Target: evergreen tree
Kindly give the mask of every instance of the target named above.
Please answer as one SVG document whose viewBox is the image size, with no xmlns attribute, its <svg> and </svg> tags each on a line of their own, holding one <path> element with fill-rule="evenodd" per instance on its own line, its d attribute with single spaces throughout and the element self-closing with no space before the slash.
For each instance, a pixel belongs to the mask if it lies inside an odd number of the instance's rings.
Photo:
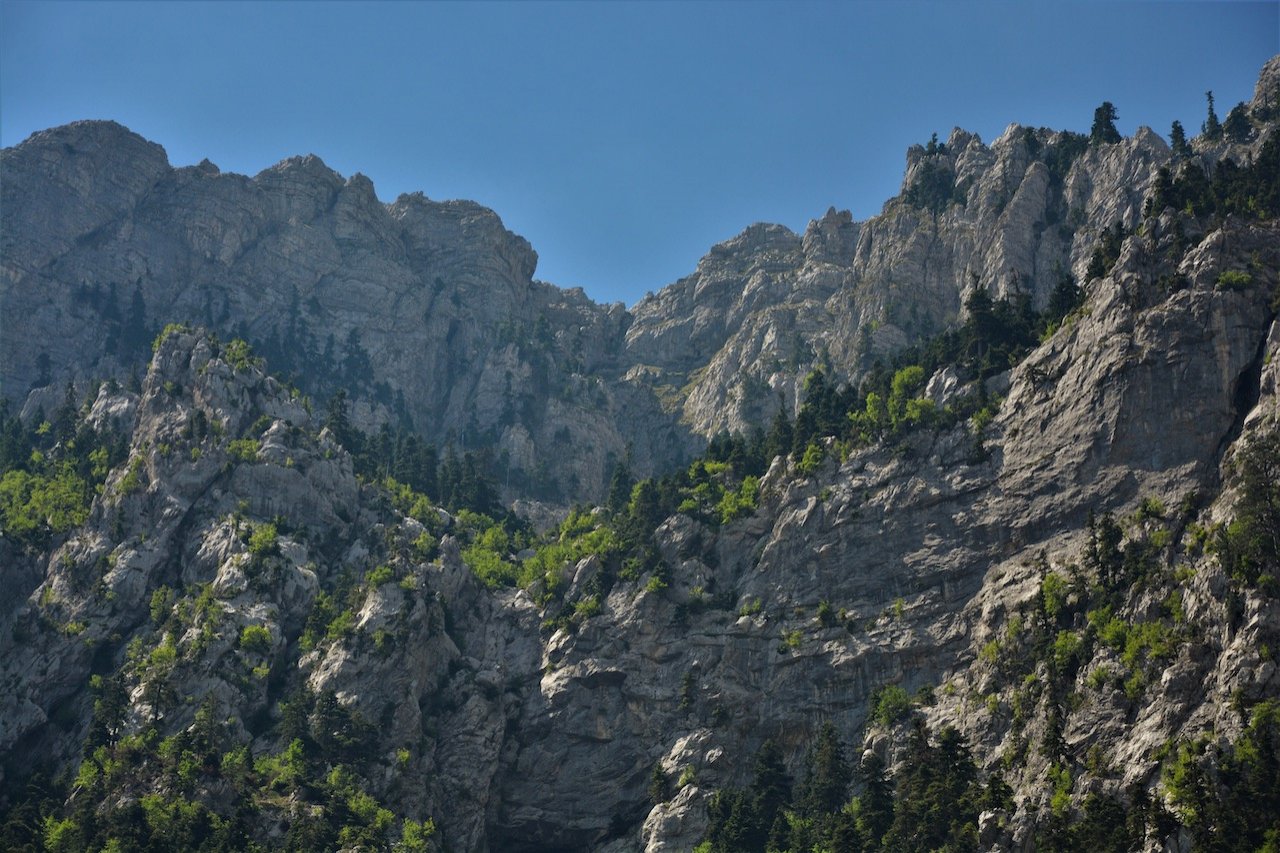
<svg viewBox="0 0 1280 853">
<path fill-rule="evenodd" d="M 791 452 L 793 443 L 793 427 L 787 415 L 785 402 L 779 400 L 779 407 L 765 440 L 764 447 L 764 455 L 767 460 L 766 465 L 771 463 L 774 458 Z"/>
<path fill-rule="evenodd" d="M 796 800 L 797 809 L 801 815 L 812 820 L 820 836 L 824 837 L 830 834 L 832 819 L 845 803 L 852 780 L 852 771 L 846 760 L 843 747 L 832 724 L 827 720 L 820 729 L 817 740 L 811 747 L 806 757 L 807 775 L 799 790 Z"/>
<path fill-rule="evenodd" d="M 1235 143 L 1248 143 L 1253 136 L 1253 128 L 1248 116 L 1247 108 L 1244 102 L 1239 102 L 1230 112 L 1222 127 L 1223 132 L 1228 140 Z"/>
<path fill-rule="evenodd" d="M 330 399 L 327 405 L 325 427 L 331 431 L 338 442 L 349 450 L 356 450 L 356 434 L 350 423 L 348 410 L 347 393 L 345 389 L 339 389 Z"/>
<path fill-rule="evenodd" d="M 1180 121 L 1174 120 L 1171 127 L 1170 138 L 1172 152 L 1175 157 L 1183 157 L 1190 156 L 1192 152 L 1186 137 L 1185 131 Z"/>
<path fill-rule="evenodd" d="M 858 812 L 857 823 L 860 834 L 870 849 L 878 848 L 893 822 L 894 808 L 893 784 L 887 775 L 885 762 L 875 752 L 866 754 L 858 770 L 857 778 L 864 791 L 858 798 Z"/>
<path fill-rule="evenodd" d="M 780 747 L 773 739 L 767 739 L 756 755 L 754 766 L 755 780 L 751 789 L 752 803 L 756 818 L 755 831 L 749 839 L 753 849 L 764 850 L 784 809 L 790 804 L 792 781 L 785 768 Z"/>
<path fill-rule="evenodd" d="M 610 511 L 616 515 L 625 511 L 634 485 L 634 481 L 628 463 L 624 460 L 615 464 L 610 480 L 606 505 Z"/>
<path fill-rule="evenodd" d="M 1121 141 L 1121 137 L 1114 123 L 1118 116 L 1115 106 L 1107 100 L 1095 110 L 1093 123 L 1090 134 L 1090 140 L 1092 145 L 1109 144 Z"/>
<path fill-rule="evenodd" d="M 1207 140 L 1213 141 L 1217 141 L 1221 139 L 1223 134 L 1222 128 L 1214 107 L 1214 97 L 1211 90 L 1205 93 L 1207 101 L 1207 117 L 1201 128 L 1202 134 Z"/>
<path fill-rule="evenodd" d="M 1066 273 L 1060 277 L 1051 294 L 1046 309 L 1046 316 L 1048 321 L 1054 323 L 1059 322 L 1082 303 L 1084 294 L 1082 290 L 1070 274 Z"/>
</svg>

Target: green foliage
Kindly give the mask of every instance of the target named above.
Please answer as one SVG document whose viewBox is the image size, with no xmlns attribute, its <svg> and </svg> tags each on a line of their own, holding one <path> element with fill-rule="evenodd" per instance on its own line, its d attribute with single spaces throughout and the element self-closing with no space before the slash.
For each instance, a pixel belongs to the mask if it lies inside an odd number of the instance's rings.
<svg viewBox="0 0 1280 853">
<path fill-rule="evenodd" d="M 759 496 L 759 479 L 753 476 L 745 476 L 737 490 L 726 490 L 717 505 L 717 512 L 721 524 L 727 524 L 752 512 L 757 507 Z"/>
<path fill-rule="evenodd" d="M 1126 235 L 1122 222 L 1116 221 L 1111 228 L 1103 230 L 1100 236 L 1098 244 L 1095 248 L 1086 271 L 1086 280 L 1091 281 L 1109 275 L 1119 257 Z"/>
<path fill-rule="evenodd" d="M 69 387 L 67 395 L 53 422 L 45 422 L 35 429 L 26 428 L 17 417 L 10 414 L 7 400 L 0 403 L 0 526 L 6 536 L 29 547 L 42 547 L 52 538 L 66 533 L 86 522 L 91 501 L 101 489 L 110 469 L 124 457 L 125 447 L 123 440 L 111 434 L 99 434 L 80 423 L 77 409 Z"/>
<path fill-rule="evenodd" d="M 420 822 L 407 818 L 403 821 L 400 841 L 395 844 L 393 848 L 394 853 L 428 853 L 431 849 L 431 839 L 435 836 L 437 829 L 434 821 L 429 818 Z"/>
<path fill-rule="evenodd" d="M 1202 134 L 1208 141 L 1219 141 L 1222 137 L 1222 128 L 1214 106 L 1214 97 L 1212 91 L 1206 91 L 1207 111 L 1206 119 L 1201 128 Z"/>
<path fill-rule="evenodd" d="M 1170 134 L 1170 143 L 1172 151 L 1175 157 L 1186 157 L 1191 155 L 1192 151 L 1188 142 L 1183 125 L 1179 121 L 1175 120 L 1172 124 Z"/>
<path fill-rule="evenodd" d="M 1093 124 L 1091 128 L 1090 137 L 1091 144 L 1095 145 L 1116 143 L 1121 141 L 1121 137 L 1114 123 L 1118 115 L 1117 110 L 1111 102 L 1106 101 L 1095 110 Z"/>
<path fill-rule="evenodd" d="M 243 438 L 230 441 L 227 447 L 228 455 L 234 460 L 242 462 L 252 462 L 256 461 L 260 446 L 259 440 L 252 438 Z"/>
<path fill-rule="evenodd" d="M 832 606 L 828 600 L 824 599 L 819 602 L 816 614 L 816 619 L 821 626 L 828 628 L 837 625 L 837 616 Z"/>
<path fill-rule="evenodd" d="M 121 495 L 127 495 L 137 491 L 141 484 L 140 476 L 145 460 L 140 454 L 130 459 L 129 465 L 125 475 L 118 484 L 118 488 Z"/>
<path fill-rule="evenodd" d="M 1227 270 L 1220 273 L 1216 280 L 1216 288 L 1223 290 L 1242 290 L 1248 288 L 1252 283 L 1252 275 L 1247 272 L 1239 270 Z"/>
<path fill-rule="evenodd" d="M 1280 595 L 1280 584 L 1276 580 L 1280 575 L 1280 548 L 1280 428 L 1256 436 L 1241 448 L 1231 467 L 1231 483 L 1235 486 L 1238 497 L 1234 508 L 1234 519 L 1226 526 L 1217 528 L 1208 546 L 1236 584 L 1259 590 L 1272 597 Z"/>
<path fill-rule="evenodd" d="M 168 323 L 156 337 L 152 344 L 152 353 L 157 352 L 167 338 L 174 334 L 190 333 L 191 329 L 187 324 L 179 323 Z"/>
<path fill-rule="evenodd" d="M 506 558 L 506 553 L 495 550 L 493 546 L 484 542 L 478 542 L 463 550 L 462 557 L 465 565 L 490 588 L 516 585 L 520 574 L 517 566 Z"/>
<path fill-rule="evenodd" d="M 1054 664 L 1059 671 L 1069 675 L 1075 672 L 1083 661 L 1084 644 L 1082 638 L 1073 632 L 1064 630 L 1059 632 L 1054 642 L 1053 653 Z"/>
<path fill-rule="evenodd" d="M 276 555 L 279 549 L 278 531 L 275 525 L 271 523 L 265 523 L 254 526 L 248 540 L 248 551 L 256 557 L 264 557 Z"/>
<path fill-rule="evenodd" d="M 366 582 L 370 589 L 377 588 L 394 580 L 395 575 L 394 571 L 390 566 L 384 565 L 379 565 L 369 572 L 366 578 Z"/>
<path fill-rule="evenodd" d="M 244 626 L 238 639 L 238 648 L 251 654 L 266 654 L 271 650 L 272 638 L 269 629 L 261 625 L 252 624 Z"/>
<path fill-rule="evenodd" d="M 1228 158 L 1218 161 L 1210 177 L 1201 164 L 1193 160 L 1183 161 L 1175 174 L 1168 168 L 1162 168 L 1158 173 L 1144 211 L 1146 215 L 1158 215 L 1167 208 L 1186 212 L 1197 217 L 1223 217 L 1233 214 L 1249 219 L 1270 219 L 1280 215 L 1280 140 L 1273 134 L 1263 145 L 1256 159 L 1241 166 Z"/>
<path fill-rule="evenodd" d="M 825 447 L 817 442 L 812 442 L 807 445 L 801 458 L 796 467 L 797 473 L 803 477 L 808 477 L 815 473 L 825 458 L 826 454 Z"/>
<path fill-rule="evenodd" d="M 928 160 L 920 166 L 912 183 L 904 195 L 904 199 L 910 206 L 937 214 L 954 204 L 964 204 L 966 199 L 965 187 L 956 183 L 955 173 L 945 161 Z"/>
<path fill-rule="evenodd" d="M 1228 851 L 1232 853 L 1268 849 L 1280 835 L 1280 703 L 1269 699 L 1253 708 L 1248 726 L 1236 740 L 1224 746 L 1184 742 L 1178 745 L 1175 756 L 1165 769 L 1164 780 L 1175 809 L 1190 833 L 1197 849 Z"/>
<path fill-rule="evenodd" d="M 1251 141 L 1254 136 L 1254 129 L 1249 117 L 1247 105 L 1243 102 L 1239 102 L 1229 113 L 1222 127 L 1223 132 L 1228 141 L 1239 144 L 1245 144 Z"/>
<path fill-rule="evenodd" d="M 1054 572 L 1049 572 L 1042 580 L 1040 590 L 1043 612 L 1051 624 L 1057 624 L 1065 614 L 1067 601 L 1068 589 L 1066 580 L 1060 575 Z"/>
<path fill-rule="evenodd" d="M 976 826 L 981 788 L 969 749 L 962 736 L 952 728 L 945 728 L 939 733 L 936 746 L 932 742 L 923 720 L 917 720 L 910 737 L 903 769 L 896 778 L 896 792 L 892 823 L 884 840 L 885 848 L 892 850 L 976 850 Z"/>
<path fill-rule="evenodd" d="M 885 727 L 891 726 L 907 715 L 911 708 L 911 701 L 910 696 L 904 688 L 896 684 L 892 684 L 881 687 L 872 693 L 869 717 L 878 724 Z"/>
<path fill-rule="evenodd" d="M 238 338 L 226 343 L 222 349 L 222 358 L 235 372 L 246 371 L 260 365 L 260 360 L 255 358 L 252 353 L 252 349 L 246 341 Z"/>
<path fill-rule="evenodd" d="M 655 762 L 651 771 L 648 789 L 649 798 L 655 804 L 666 802 L 671 796 L 670 782 L 662 768 L 661 762 Z"/>
<path fill-rule="evenodd" d="M 766 740 L 754 758 L 754 783 L 747 789 L 726 788 L 714 795 L 708 806 L 709 825 L 707 837 L 709 848 L 714 853 L 763 853 L 770 841 L 771 831 L 791 800 L 792 781 L 783 762 L 780 748 L 773 740 Z"/>
<path fill-rule="evenodd" d="M 49 475 L 31 474 L 25 471 L 8 471 L 0 480 L 0 520 L 5 531 L 16 538 L 31 541 L 41 540 L 49 534 L 63 533 L 83 523 L 88 515 L 87 493 L 91 492 L 88 484 L 67 466 L 61 466 Z"/>
</svg>

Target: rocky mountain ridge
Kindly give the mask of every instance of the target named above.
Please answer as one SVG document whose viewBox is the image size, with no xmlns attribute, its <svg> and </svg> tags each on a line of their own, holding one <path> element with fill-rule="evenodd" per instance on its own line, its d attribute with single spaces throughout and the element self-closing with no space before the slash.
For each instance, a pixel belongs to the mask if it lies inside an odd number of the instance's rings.
<svg viewBox="0 0 1280 853">
<path fill-rule="evenodd" d="M 840 380 L 857 380 L 876 360 L 956 323 L 965 296 L 978 284 L 997 296 L 1023 293 L 1039 308 L 1065 274 L 1082 283 L 1100 235 L 1115 224 L 1133 229 L 1159 169 L 1175 159 L 1163 140 L 1148 129 L 1114 144 L 1089 146 L 1081 135 L 1012 125 L 990 145 L 957 128 L 944 143 L 909 150 L 902 194 L 866 223 L 831 210 L 799 236 L 780 226 L 756 225 L 711 250 L 694 273 L 627 309 L 593 303 L 579 290 L 562 290 L 535 280 L 537 254 L 490 211 L 471 202 L 434 202 L 417 193 L 384 205 L 362 174 L 344 179 L 313 156 L 290 158 L 252 178 L 222 173 L 211 163 L 173 169 L 161 148 L 111 122 L 82 122 L 36 134 L 0 158 L 5 333 L 0 341 L 0 389 L 16 404 L 41 385 L 47 410 L 60 401 L 66 382 L 128 376 L 156 331 L 169 322 L 191 322 L 249 340 L 278 373 L 301 383 L 320 403 L 340 387 L 348 392 L 358 424 L 403 423 L 436 444 L 487 450 L 509 497 L 536 496 L 561 504 L 602 497 L 614 464 L 624 460 L 645 475 L 688 459 L 714 433 L 768 421 L 781 402 L 794 415 L 804 375 L 821 365 Z M 1258 147 L 1203 142 L 1194 154 L 1208 166 L 1227 155 L 1241 161 Z M 1260 78 L 1254 104 L 1277 98 L 1273 62 Z"/>
<path fill-rule="evenodd" d="M 866 769 L 873 756 L 894 773 L 900 795 L 922 729 L 970 763 L 991 797 L 956 805 L 959 850 L 1101 849 L 1073 836 L 1073 824 L 1134 827 L 1137 850 L 1191 850 L 1280 828 L 1213 811 L 1252 798 L 1264 808 L 1278 792 L 1243 788 L 1246 736 L 1273 731 L 1258 767 L 1280 767 L 1280 727 L 1265 728 L 1280 699 L 1277 549 L 1263 540 L 1280 463 L 1280 218 L 1276 217 L 1275 126 L 1258 97 L 1257 137 L 1233 150 L 1254 155 L 1242 184 L 1222 184 L 1215 211 L 1199 210 L 1197 172 L 1104 202 L 1099 215 L 1132 216 L 1078 303 L 1001 374 L 966 376 L 963 363 L 894 382 L 911 398 L 865 407 L 867 419 L 898 419 L 882 436 L 849 433 L 858 411 L 839 412 L 840 429 L 769 457 L 758 479 L 710 457 L 698 461 L 669 513 L 653 480 L 640 483 L 621 506 L 572 514 L 549 538 L 527 541 L 466 509 L 451 514 L 399 485 L 355 476 L 357 461 L 317 412 L 239 344 L 187 326 L 164 330 L 137 392 L 110 382 L 21 435 L 23 459 L 5 474 L 0 559 L 15 593 L 0 615 L 0 759 L 5 835 L 63 849 L 179 838 L 216 848 L 678 851 L 734 836 L 721 808 L 758 779 L 769 742 L 797 783 L 825 721 Z M 853 337 L 857 307 L 834 311 L 859 255 L 895 245 L 878 229 L 905 228 L 892 269 L 936 270 L 945 256 L 905 197 L 869 224 L 831 213 L 801 236 L 759 225 L 710 254 L 695 273 L 612 327 L 638 361 L 626 370 L 638 400 L 687 375 L 686 419 L 718 358 L 771 359 L 801 322 L 829 336 L 828 367 L 839 377 L 837 338 L 818 320 L 832 314 Z M 921 849 L 898 831 L 868 823 L 874 778 L 839 790 L 853 827 L 835 849 Z M 1065 174 L 1063 199 L 1082 174 L 1147 178 L 1149 138 L 1085 151 Z M 996 179 L 980 169 L 963 207 L 947 188 L 934 230 L 958 241 Z M 468 230 L 498 227 L 484 211 L 404 199 L 403 217 L 435 215 L 465 244 Z M 963 174 L 984 151 L 953 133 L 945 153 L 920 153 L 908 173 L 908 191 L 928 163 Z M 515 239 L 485 262 L 487 277 L 532 275 L 531 254 Z M 1038 159 L 1021 170 L 1003 216 L 1050 182 Z M 812 849 L 797 795 L 779 849 Z M 21 257 L 89 259 L 50 239 L 21 247 Z M 350 218 L 333 214 L 333 245 L 367 261 L 366 238 L 340 243 Z M 1044 232 L 1018 261 L 1068 250 L 1064 235 Z M 991 147 L 998 165 L 1030 145 L 1016 130 Z M 49 793 L 27 777 L 36 764 L 67 779 Z M 1229 145 L 1196 145 L 1221 177 Z M 343 192 L 372 195 L 335 179 L 321 202 L 338 209 Z M 735 326 L 703 307 L 741 299 Z M 1015 256 L 1012 236 L 984 244 L 990 258 Z M 1248 215 L 1228 211 L 1234 192 L 1266 207 Z M 431 260 L 457 250 L 443 240 L 412 250 Z M 1017 296 L 1013 276 L 986 281 L 996 296 Z M 1060 270 L 1050 267 L 1032 297 L 1045 302 Z M 19 445 L 14 419 L 6 417 L 0 451 Z M 73 501 L 52 489 L 79 482 Z M 1092 246 L 1071 263 L 1093 267 Z M 895 337 L 888 321 L 866 334 Z M 505 349 L 518 369 L 522 343 Z"/>
</svg>

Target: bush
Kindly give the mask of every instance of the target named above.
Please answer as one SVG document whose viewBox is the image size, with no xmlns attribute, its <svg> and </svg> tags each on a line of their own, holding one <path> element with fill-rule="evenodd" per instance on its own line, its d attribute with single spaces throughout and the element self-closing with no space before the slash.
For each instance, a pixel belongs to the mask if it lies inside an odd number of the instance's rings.
<svg viewBox="0 0 1280 853">
<path fill-rule="evenodd" d="M 717 506 L 717 510 L 721 524 L 727 524 L 736 519 L 747 515 L 756 508 L 759 495 L 759 479 L 753 476 L 746 476 L 737 491 L 726 491 Z"/>
<path fill-rule="evenodd" d="M 1220 273 L 1217 278 L 1216 283 L 1217 289 L 1226 290 L 1241 290 L 1247 288 L 1252 282 L 1252 275 L 1246 272 L 1237 270 L 1228 270 Z"/>
<path fill-rule="evenodd" d="M 503 558 L 500 554 L 482 544 L 478 543 L 469 547 L 462 552 L 463 563 L 482 581 L 491 588 L 516 585 L 519 575 L 517 567 Z"/>
<path fill-rule="evenodd" d="M 251 438 L 244 438 L 231 441 L 228 445 L 228 454 L 235 460 L 246 462 L 252 462 L 256 461 L 260 445 L 258 440 Z"/>
<path fill-rule="evenodd" d="M 234 339 L 225 345 L 222 352 L 222 358 L 235 372 L 247 370 L 256 365 L 258 360 L 253 357 L 250 345 L 242 339 Z"/>
<path fill-rule="evenodd" d="M 261 625 L 246 625 L 241 632 L 237 646 L 242 650 L 252 654 L 265 654 L 270 651 L 272 640 L 270 630 Z"/>
<path fill-rule="evenodd" d="M 266 557 L 278 553 L 278 532 L 276 526 L 271 523 L 257 525 L 253 530 L 248 541 L 249 552 L 256 557 Z"/>
<path fill-rule="evenodd" d="M 882 726 L 887 727 L 892 725 L 907 714 L 911 706 L 910 696 L 905 689 L 898 685 L 888 685 L 879 689 L 872 694 L 870 716 L 872 720 Z"/>
<path fill-rule="evenodd" d="M 188 333 L 191 331 L 190 327 L 182 323 L 168 323 L 152 342 L 152 352 L 157 352 L 167 338 L 174 334 L 181 333 Z"/>
<path fill-rule="evenodd" d="M 379 587 L 394 580 L 394 572 L 391 567 L 384 565 L 380 565 L 367 574 L 366 581 L 370 589 Z"/>
<path fill-rule="evenodd" d="M 801 460 L 797 465 L 797 473 L 803 477 L 809 477 L 818 469 L 825 457 L 825 448 L 819 443 L 815 441 L 807 445 Z"/>
</svg>

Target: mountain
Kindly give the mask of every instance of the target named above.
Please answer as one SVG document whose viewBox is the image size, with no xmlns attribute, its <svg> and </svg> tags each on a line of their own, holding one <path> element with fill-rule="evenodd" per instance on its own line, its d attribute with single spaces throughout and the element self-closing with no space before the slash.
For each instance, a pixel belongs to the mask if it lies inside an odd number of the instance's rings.
<svg viewBox="0 0 1280 853">
<path fill-rule="evenodd" d="M 1110 146 L 1090 146 L 1083 135 L 1011 125 L 991 146 L 957 128 L 944 143 L 911 148 L 901 194 L 865 223 L 831 210 L 799 236 L 780 226 L 755 225 L 711 250 L 692 273 L 628 310 L 536 281 L 536 253 L 492 212 L 471 202 L 434 202 L 417 193 L 383 204 L 364 175 L 344 179 L 313 156 L 290 158 L 252 178 L 222 173 L 211 163 L 173 169 L 162 149 L 110 121 L 55 127 L 4 151 L 0 171 L 4 297 L 8 322 L 0 346 L 0 390 L 17 405 L 42 385 L 47 409 L 60 402 L 65 384 L 139 373 L 153 335 L 170 322 L 196 323 L 251 343 L 276 372 L 322 403 L 340 388 L 348 393 L 355 421 L 368 430 L 385 423 L 405 427 L 439 446 L 485 452 L 508 497 L 533 496 L 559 504 L 602 499 L 614 466 L 622 461 L 646 476 L 688 461 L 714 433 L 766 422 L 782 405 L 794 416 L 804 375 L 819 365 L 843 381 L 860 379 L 874 362 L 957 323 L 967 293 L 984 286 L 996 297 L 1023 293 L 1040 309 L 1064 275 L 1082 282 L 1101 234 L 1116 225 L 1132 230 L 1159 168 L 1171 163 L 1171 149 L 1150 129 Z"/>
<path fill-rule="evenodd" d="M 711 250 L 694 273 L 625 311 L 533 280 L 533 251 L 478 205 L 407 197 L 383 206 L 359 175 L 344 181 L 312 157 L 288 161 L 249 180 L 202 166 L 172 170 L 160 149 L 114 124 L 83 123 L 42 133 L 3 154 L 4 331 L 0 564 L 11 592 L 0 614 L 0 835 L 9 849 L 398 849 L 551 851 L 798 850 L 1258 850 L 1280 833 L 1280 585 L 1280 145 L 1280 57 L 1221 140 L 1207 132 L 1176 153 L 1147 129 L 1117 143 L 1013 126 L 989 147 L 962 131 L 909 152 L 902 194 L 864 224 L 832 210 L 800 235 L 762 224 Z M 383 423 L 510 461 L 504 497 L 599 498 L 539 532 L 492 501 L 434 499 L 388 469 L 375 433 Z M 628 455 L 641 482 L 609 481 Z"/>
</svg>

